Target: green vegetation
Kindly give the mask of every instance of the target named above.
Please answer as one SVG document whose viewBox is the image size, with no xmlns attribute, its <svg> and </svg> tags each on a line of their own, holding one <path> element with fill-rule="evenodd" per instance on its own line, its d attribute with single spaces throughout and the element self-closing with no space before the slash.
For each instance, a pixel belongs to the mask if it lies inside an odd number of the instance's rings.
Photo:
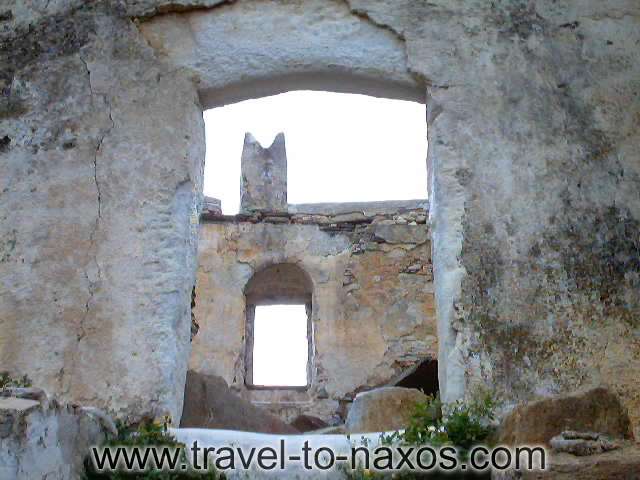
<svg viewBox="0 0 640 480">
<path fill-rule="evenodd" d="M 438 397 L 430 396 L 427 401 L 416 404 L 409 426 L 404 432 L 398 431 L 380 436 L 380 444 L 390 446 L 418 446 L 429 445 L 435 448 L 450 446 L 457 448 L 459 460 L 464 460 L 472 447 L 479 445 L 491 446 L 491 439 L 495 431 L 495 411 L 498 405 L 490 392 L 482 392 L 467 402 L 460 401 L 444 406 Z M 347 477 L 351 480 L 379 480 L 389 478 L 404 480 L 427 478 L 485 478 L 483 477 L 471 477 L 460 472 L 447 474 L 436 472 L 421 473 L 417 472 L 406 472 L 384 473 L 359 468 L 355 470 L 346 470 Z"/>
<path fill-rule="evenodd" d="M 492 423 L 495 419 L 494 413 L 497 403 L 489 393 L 485 392 L 467 403 L 460 401 L 448 405 L 444 414 L 437 416 L 433 412 L 442 412 L 443 408 L 439 398 L 430 397 L 427 402 L 417 404 L 409 426 L 403 434 L 399 434 L 399 440 L 406 444 L 417 445 L 429 444 L 438 447 L 448 445 L 457 447 L 463 454 L 475 445 L 486 443 L 494 431 Z"/>
<path fill-rule="evenodd" d="M 0 389 L 8 388 L 13 387 L 24 388 L 32 386 L 32 383 L 26 374 L 21 377 L 12 377 L 8 372 L 4 371 L 0 373 Z"/>
<path fill-rule="evenodd" d="M 175 437 L 168 431 L 168 419 L 161 423 L 157 422 L 144 422 L 136 427 L 129 427 L 119 424 L 117 437 L 109 440 L 104 446 L 113 447 L 168 447 L 181 448 L 179 464 L 188 464 L 187 456 L 184 444 L 177 441 Z M 85 467 L 84 480 L 193 480 L 197 479 L 204 480 L 224 480 L 224 476 L 212 469 L 205 472 L 192 470 L 177 472 L 164 471 L 153 468 L 149 468 L 143 472 L 129 472 L 119 471 L 99 473 L 94 470 L 91 460 L 88 456 L 84 461 Z"/>
</svg>

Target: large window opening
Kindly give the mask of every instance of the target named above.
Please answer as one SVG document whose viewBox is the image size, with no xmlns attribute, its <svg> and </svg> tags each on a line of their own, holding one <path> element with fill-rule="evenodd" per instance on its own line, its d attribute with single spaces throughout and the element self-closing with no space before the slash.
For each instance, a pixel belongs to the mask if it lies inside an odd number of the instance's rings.
<svg viewBox="0 0 640 480">
<path fill-rule="evenodd" d="M 253 385 L 257 387 L 305 387 L 308 383 L 309 339 L 307 329 L 308 319 L 306 305 L 275 305 L 271 306 L 257 306 L 254 313 L 253 344 Z"/>
<path fill-rule="evenodd" d="M 409 101 L 385 99 L 362 95 L 312 91 L 294 91 L 278 95 L 249 100 L 204 111 L 207 144 L 204 183 L 204 194 L 221 200 L 223 213 L 230 215 L 237 214 L 239 210 L 240 161 L 245 133 L 249 132 L 264 146 L 269 146 L 280 131 L 285 133 L 288 170 L 288 204 L 422 199 L 427 197 L 427 174 L 426 170 L 427 132 L 424 104 Z"/>
<path fill-rule="evenodd" d="M 306 389 L 312 384 L 313 340 L 312 315 L 313 303 L 313 286 L 308 274 L 295 264 L 275 264 L 256 272 L 245 287 L 246 317 L 245 385 L 253 389 Z"/>
</svg>

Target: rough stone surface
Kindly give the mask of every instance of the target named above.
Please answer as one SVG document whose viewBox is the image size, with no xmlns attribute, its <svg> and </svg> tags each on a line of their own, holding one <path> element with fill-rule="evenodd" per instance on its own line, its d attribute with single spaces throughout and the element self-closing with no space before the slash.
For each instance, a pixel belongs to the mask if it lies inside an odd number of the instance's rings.
<svg viewBox="0 0 640 480">
<path fill-rule="evenodd" d="M 89 453 L 89 446 L 99 445 L 105 440 L 110 428 L 103 423 L 106 416 L 74 406 L 62 406 L 54 400 L 49 401 L 44 395 L 40 400 L 12 397 L 0 397 L 0 479 L 23 480 L 47 479 L 56 480 L 73 480 L 82 478 L 83 470 L 83 460 Z"/>
<path fill-rule="evenodd" d="M 407 428 L 417 402 L 427 401 L 427 396 L 418 390 L 398 387 L 385 387 L 358 394 L 355 399 L 347 417 L 345 425 L 346 431 L 350 433 L 384 432 Z"/>
<path fill-rule="evenodd" d="M 640 98 L 638 94 L 640 23 L 640 3 L 632 1 L 500 2 L 465 2 L 466 18 L 455 25 L 446 20 L 459 15 L 458 7 L 416 3 L 412 13 L 426 20 L 418 22 L 402 21 L 379 3 L 375 18 L 405 31 L 411 63 L 442 87 L 431 87 L 428 108 L 434 262 L 440 345 L 439 368 L 444 401 L 471 394 L 478 383 L 491 386 L 510 403 L 607 383 L 628 409 L 637 435 L 640 431 L 640 384 L 636 373 L 640 368 L 640 197 L 637 192 L 640 179 Z M 425 33 L 439 31 L 460 63 L 440 54 L 437 44 L 429 55 L 422 48 Z M 448 59 L 438 72 L 431 58 Z M 367 11 L 369 2 L 353 2 Z"/>
<path fill-rule="evenodd" d="M 546 471 L 537 471 L 533 472 L 525 471 L 511 471 L 493 472 L 491 479 L 498 480 L 592 480 L 596 479 L 609 480 L 640 480 L 640 449 L 637 444 L 626 442 L 621 449 L 590 456 L 577 456 L 566 453 L 554 453 L 550 455 Z"/>
<path fill-rule="evenodd" d="M 267 148 L 263 148 L 260 143 L 248 132 L 245 137 L 241 160 L 240 212 L 245 214 L 255 212 L 287 213 L 287 163 L 284 134 L 280 133 L 275 138 L 271 146 Z"/>
<path fill-rule="evenodd" d="M 412 236 L 404 243 L 387 243 L 375 237 L 375 229 L 380 221 L 396 222 L 403 217 L 425 215 L 423 210 L 374 217 L 366 223 L 330 217 L 301 214 L 282 218 L 288 223 L 271 223 L 268 218 L 220 217 L 217 221 L 206 221 L 201 226 L 195 316 L 201 328 L 194 340 L 190 368 L 201 373 L 221 376 L 245 398 L 270 410 L 289 423 L 300 414 L 314 415 L 331 424 L 344 421 L 345 409 L 358 391 L 386 384 L 408 368 L 426 359 L 436 357 L 437 346 L 428 225 L 398 226 L 413 230 L 422 229 L 424 233 Z M 310 353 L 309 388 L 305 391 L 248 389 L 249 377 L 246 306 L 252 303 L 280 303 L 286 294 L 298 303 L 306 303 L 312 298 L 311 319 L 313 345 Z M 270 271 L 274 269 L 282 269 L 280 276 Z"/>
<path fill-rule="evenodd" d="M 579 456 L 584 456 L 598 454 L 620 448 L 620 444 L 610 439 L 605 435 L 592 432 L 582 432 L 568 431 L 552 438 L 549 442 L 554 452 L 564 452 L 573 454 Z"/>
<path fill-rule="evenodd" d="M 222 211 L 221 200 L 215 198 L 209 197 L 204 197 L 203 205 L 202 210 L 201 217 L 214 216 L 218 216 L 222 215 Z"/>
<path fill-rule="evenodd" d="M 378 239 L 391 244 L 399 243 L 402 244 L 420 244 L 427 241 L 427 230 L 419 225 L 387 224 L 377 224 L 374 231 L 374 236 Z"/>
<path fill-rule="evenodd" d="M 226 382 L 220 377 L 200 374 L 189 370 L 187 377 L 183 415 L 180 424 L 180 428 L 201 428 L 287 434 L 300 432 L 296 428 L 285 423 L 278 418 L 242 399 L 235 393 L 230 390 Z"/>
<path fill-rule="evenodd" d="M 426 90 L 420 87 L 408 70 L 405 46 L 395 33 L 353 14 L 344 0 L 307 0 L 303 3 L 289 0 L 283 2 L 259 0 L 255 2 L 233 2 L 216 9 L 194 11 L 186 14 L 158 16 L 141 24 L 141 30 L 150 45 L 170 63 L 186 71 L 196 79 L 203 104 L 207 108 L 236 101 L 280 93 L 290 90 L 330 90 L 386 96 L 422 101 Z"/>
<path fill-rule="evenodd" d="M 290 423 L 294 428 L 300 432 L 304 432 L 315 431 L 327 428 L 328 426 L 326 422 L 319 418 L 308 415 L 299 415 Z"/>
<path fill-rule="evenodd" d="M 103 407 L 121 416 L 180 414 L 189 351 L 190 297 L 195 278 L 197 230 L 204 150 L 204 128 L 197 94 L 188 76 L 161 64 L 134 24 L 105 2 L 51 2 L 48 10 L 38 2 L 2 2 L 15 15 L 13 20 L 0 24 L 0 138 L 9 137 L 8 148 L 0 152 L 0 366 L 16 374 L 27 373 L 34 383 L 66 400 Z"/>
<path fill-rule="evenodd" d="M 321 203 L 301 204 L 289 204 L 288 209 L 290 214 L 305 214 L 334 216 L 339 214 L 352 213 L 358 212 L 368 218 L 372 218 L 378 215 L 386 215 L 421 210 L 428 211 L 428 201 L 424 199 L 416 199 L 412 200 L 390 200 L 386 201 L 352 202 Z"/>
<path fill-rule="evenodd" d="M 621 404 L 617 396 L 607 389 L 599 388 L 570 395 L 547 398 L 517 406 L 510 414 L 506 416 L 500 428 L 500 443 L 511 445 L 526 445 L 549 444 L 550 440 L 567 430 L 580 431 L 591 431 L 607 435 L 613 438 L 627 439 L 632 437 L 631 425 L 626 410 Z"/>
</svg>

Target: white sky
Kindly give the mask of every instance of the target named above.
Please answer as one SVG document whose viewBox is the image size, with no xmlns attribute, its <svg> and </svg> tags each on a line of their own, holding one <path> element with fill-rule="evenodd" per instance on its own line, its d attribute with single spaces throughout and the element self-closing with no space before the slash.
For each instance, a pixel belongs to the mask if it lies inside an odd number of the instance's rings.
<svg viewBox="0 0 640 480">
<path fill-rule="evenodd" d="M 204 112 L 206 132 L 206 157 L 204 187 L 205 195 L 221 199 L 224 214 L 236 214 L 239 208 L 240 162 L 245 132 L 251 132 L 264 147 L 269 146 L 278 132 L 285 132 L 288 163 L 288 203 L 299 203 L 392 200 L 427 198 L 426 154 L 427 150 L 426 114 L 424 105 L 412 102 L 383 99 L 359 95 L 304 91 L 297 91 L 229 105 Z M 305 308 L 298 306 L 265 306 L 255 308 L 253 380 L 256 385 L 304 386 L 307 382 L 306 366 L 308 353 Z"/>
<path fill-rule="evenodd" d="M 383 99 L 359 95 L 304 91 L 296 91 L 279 95 L 246 101 L 206 111 L 204 115 L 207 147 L 204 186 L 205 195 L 221 199 L 224 214 L 236 214 L 239 207 L 240 161 L 245 131 L 251 132 L 263 146 L 269 146 L 278 132 L 285 132 L 288 162 L 288 203 L 297 203 L 391 200 L 427 198 L 426 156 L 427 148 L 425 105 L 412 102 Z"/>
<path fill-rule="evenodd" d="M 275 305 L 273 306 L 257 306 L 255 311 L 254 324 L 253 379 L 254 385 L 277 386 L 305 386 L 307 382 L 308 343 L 307 336 L 307 317 L 304 305 Z"/>
</svg>

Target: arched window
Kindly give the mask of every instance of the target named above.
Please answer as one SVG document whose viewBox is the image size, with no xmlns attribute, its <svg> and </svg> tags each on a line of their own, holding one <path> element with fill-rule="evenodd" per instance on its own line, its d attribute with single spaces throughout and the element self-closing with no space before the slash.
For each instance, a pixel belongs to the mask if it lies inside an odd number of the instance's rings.
<svg viewBox="0 0 640 480">
<path fill-rule="evenodd" d="M 293 264 L 277 264 L 258 271 L 245 286 L 246 317 L 245 384 L 251 388 L 274 389 L 307 389 L 311 383 L 311 368 L 313 353 L 312 328 L 311 321 L 313 290 L 311 279 L 301 268 Z"/>
</svg>

